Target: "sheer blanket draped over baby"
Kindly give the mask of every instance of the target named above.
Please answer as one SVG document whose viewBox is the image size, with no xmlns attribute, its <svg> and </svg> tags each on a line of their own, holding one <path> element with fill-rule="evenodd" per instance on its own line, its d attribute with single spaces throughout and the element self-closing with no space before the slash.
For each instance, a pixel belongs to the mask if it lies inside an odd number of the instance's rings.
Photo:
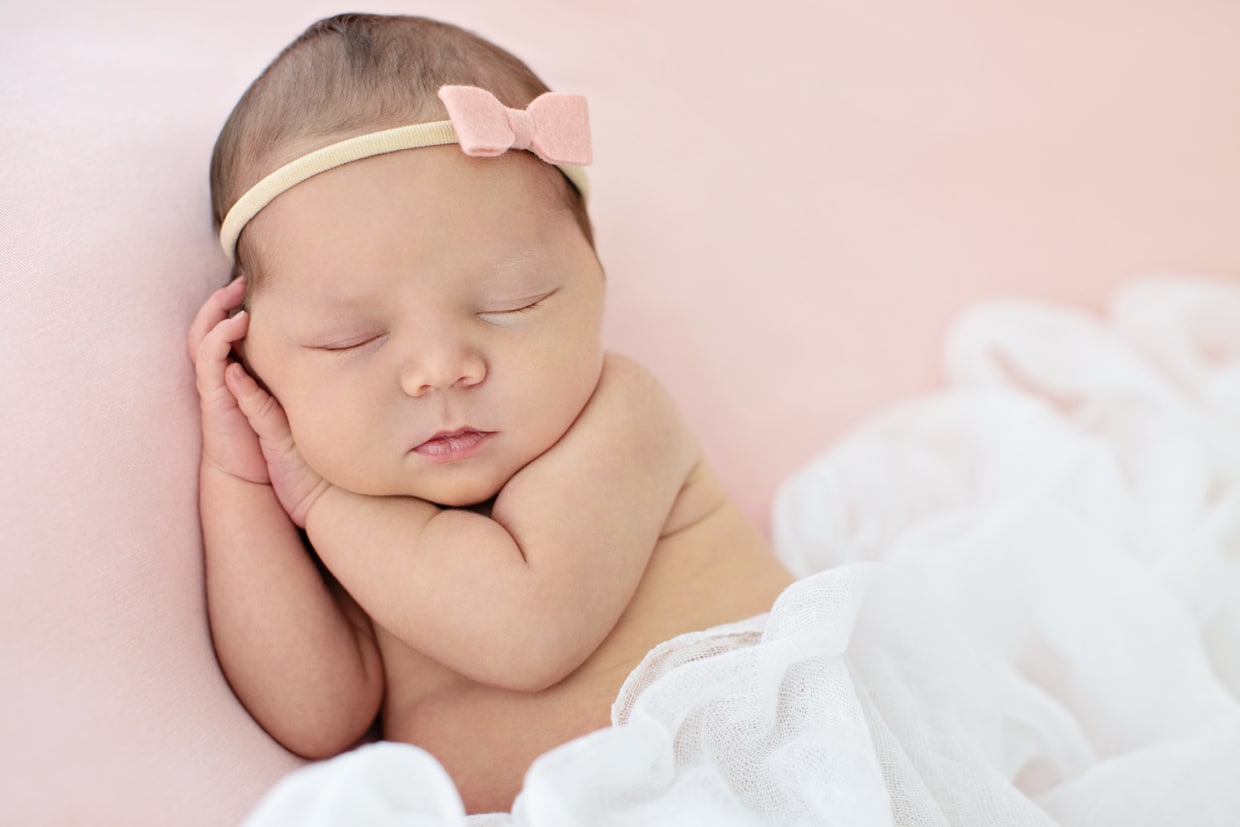
<svg viewBox="0 0 1240 827">
<path fill-rule="evenodd" d="M 1100 316 L 1033 300 L 993 301 L 974 307 L 953 325 L 945 349 L 947 388 L 868 421 L 784 484 L 772 519 L 777 551 L 800 578 L 764 616 L 672 640 L 653 650 L 630 678 L 612 710 L 616 725 L 556 748 L 535 762 L 511 814 L 466 817 L 447 774 L 427 753 L 407 745 L 373 744 L 290 775 L 267 795 L 247 823 L 255 827 L 279 824 L 568 825 L 1232 825 L 1240 815 L 1240 493 L 1240 288 L 1224 281 L 1149 277 L 1126 285 Z"/>
</svg>

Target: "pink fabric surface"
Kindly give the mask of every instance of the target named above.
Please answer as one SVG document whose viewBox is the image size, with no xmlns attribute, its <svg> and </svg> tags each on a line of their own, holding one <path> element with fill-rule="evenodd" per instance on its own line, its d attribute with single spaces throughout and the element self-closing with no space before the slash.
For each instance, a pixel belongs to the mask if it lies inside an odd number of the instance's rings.
<svg viewBox="0 0 1240 827">
<path fill-rule="evenodd" d="M 379 1 L 370 10 L 420 12 L 469 26 L 525 57 L 555 90 L 588 94 L 594 133 L 592 212 L 610 282 L 608 342 L 653 367 L 675 394 L 723 478 L 762 526 L 774 485 L 846 429 L 887 404 L 936 385 L 939 336 L 954 314 L 974 298 L 1015 293 L 1094 306 L 1123 277 L 1148 271 L 1240 274 L 1239 52 L 1240 7 L 1197 0 L 1160 6 L 1089 0 L 1059 12 L 1040 2 L 845 0 L 812 13 L 796 0 L 777 0 L 744 10 L 716 3 L 421 2 Z M 214 662 L 205 618 L 196 506 L 197 410 L 183 336 L 196 305 L 227 273 L 208 224 L 206 165 L 214 135 L 245 85 L 305 24 L 341 8 L 319 0 L 227 1 L 190 7 L 140 0 L 10 8 L 1 32 L 0 283 L 3 572 L 0 623 L 5 678 L 0 723 L 0 824 L 234 824 L 271 782 L 299 762 L 270 741 L 235 701 Z"/>
</svg>

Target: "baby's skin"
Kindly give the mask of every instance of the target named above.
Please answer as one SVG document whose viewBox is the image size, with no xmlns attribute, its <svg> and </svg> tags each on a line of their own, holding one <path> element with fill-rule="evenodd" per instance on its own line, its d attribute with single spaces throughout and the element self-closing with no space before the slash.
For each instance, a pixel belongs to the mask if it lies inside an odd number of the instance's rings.
<svg viewBox="0 0 1240 827">
<path fill-rule="evenodd" d="M 448 145 L 359 160 L 314 177 L 277 197 L 245 230 L 261 275 L 248 289 L 240 278 L 207 299 L 190 329 L 189 348 L 196 367 L 204 439 L 200 490 L 210 622 L 218 658 L 234 691 L 259 723 L 286 748 L 310 758 L 329 757 L 358 743 L 379 716 L 384 738 L 423 746 L 447 768 L 470 812 L 509 810 L 531 762 L 545 750 L 609 724 L 610 706 L 627 675 L 651 648 L 672 636 L 765 612 L 791 579 L 716 480 L 667 393 L 649 371 L 601 346 L 605 274 L 542 162 L 524 152 L 477 160 Z"/>
</svg>

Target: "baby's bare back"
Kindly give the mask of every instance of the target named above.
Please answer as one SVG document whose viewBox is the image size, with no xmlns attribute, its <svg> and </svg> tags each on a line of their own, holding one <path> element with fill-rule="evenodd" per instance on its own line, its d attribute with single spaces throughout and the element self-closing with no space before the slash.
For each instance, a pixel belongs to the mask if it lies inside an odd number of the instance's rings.
<svg viewBox="0 0 1240 827">
<path fill-rule="evenodd" d="M 793 579 L 771 554 L 767 543 L 726 496 L 706 465 L 699 465 L 682 487 L 634 597 L 607 638 L 575 672 L 556 685 L 537 693 L 507 690 L 470 681 L 410 649 L 380 629 L 376 631 L 385 666 L 387 689 L 383 710 L 384 738 L 416 744 L 432 753 L 449 771 L 471 813 L 509 810 L 530 762 L 544 751 L 610 723 L 610 707 L 626 677 L 652 647 L 676 635 L 763 613 Z"/>
</svg>

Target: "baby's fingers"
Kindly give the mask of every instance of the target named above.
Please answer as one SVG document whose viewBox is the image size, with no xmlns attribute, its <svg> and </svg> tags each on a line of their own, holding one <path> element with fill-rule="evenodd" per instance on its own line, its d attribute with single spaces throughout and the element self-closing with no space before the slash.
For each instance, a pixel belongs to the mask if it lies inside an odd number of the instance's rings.
<svg viewBox="0 0 1240 827">
<path fill-rule="evenodd" d="M 259 438 L 262 455 L 266 463 L 268 477 L 280 503 L 295 525 L 304 528 L 306 515 L 315 501 L 330 486 L 304 462 L 293 438 L 286 415 L 277 400 L 267 392 L 236 362 L 227 367 L 225 375 L 228 389 L 234 396 L 240 409 Z"/>
<path fill-rule="evenodd" d="M 228 318 L 230 312 L 241 304 L 245 293 L 245 278 L 242 276 L 213 292 L 199 310 L 190 328 L 187 341 L 190 359 L 195 359 L 207 334 L 220 323 Z"/>
<path fill-rule="evenodd" d="M 199 393 L 205 400 L 222 387 L 225 381 L 224 375 L 234 343 L 244 338 L 248 329 L 249 314 L 243 311 L 236 315 L 219 322 L 209 331 L 200 343 L 194 356 L 197 376 Z"/>
<path fill-rule="evenodd" d="M 239 407 L 260 439 L 274 446 L 285 447 L 284 443 L 292 440 L 287 420 L 277 401 L 259 385 L 245 370 L 239 363 L 229 363 L 225 371 L 225 380 Z"/>
</svg>

